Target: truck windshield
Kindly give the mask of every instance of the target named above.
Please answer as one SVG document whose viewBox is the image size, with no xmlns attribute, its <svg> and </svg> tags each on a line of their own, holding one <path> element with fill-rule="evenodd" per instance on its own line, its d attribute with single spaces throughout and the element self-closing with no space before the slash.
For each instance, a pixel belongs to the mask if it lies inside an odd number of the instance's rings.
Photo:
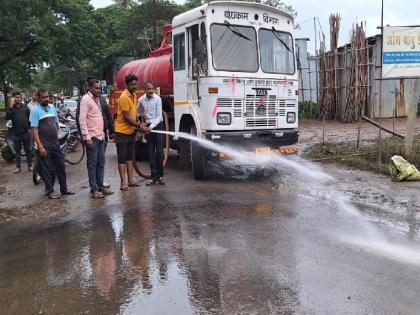
<svg viewBox="0 0 420 315">
<path fill-rule="evenodd" d="M 274 29 L 269 30 L 267 29 L 260 29 L 259 32 L 260 60 L 261 66 L 263 72 L 271 73 L 290 74 L 294 74 L 295 71 L 293 47 L 293 43 L 292 36 L 288 33 L 277 31 Z"/>
<path fill-rule="evenodd" d="M 234 25 L 228 24 L 212 24 L 210 31 L 211 31 L 211 41 L 213 65 L 216 70 L 247 72 L 258 72 L 258 59 L 256 35 L 255 29 L 251 27 Z"/>
</svg>

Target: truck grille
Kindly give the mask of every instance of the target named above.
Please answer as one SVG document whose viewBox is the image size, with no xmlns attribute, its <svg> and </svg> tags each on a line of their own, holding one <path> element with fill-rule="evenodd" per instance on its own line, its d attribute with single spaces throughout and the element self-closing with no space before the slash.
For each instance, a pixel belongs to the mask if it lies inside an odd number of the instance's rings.
<svg viewBox="0 0 420 315">
<path fill-rule="evenodd" d="M 279 105 L 278 112 L 280 117 L 285 116 L 286 114 L 286 100 L 279 100 L 279 104 L 278 107 Z"/>
<path fill-rule="evenodd" d="M 248 119 L 247 117 L 246 122 L 246 126 L 247 128 L 264 127 L 276 127 L 276 118 L 271 118 L 265 119 L 267 118 L 259 119 Z"/>
<path fill-rule="evenodd" d="M 245 99 L 222 98 L 218 98 L 218 112 L 231 112 L 234 118 L 240 118 L 244 117 L 245 119 L 246 128 L 267 127 L 277 127 L 277 117 L 286 117 L 286 109 L 295 109 L 296 105 L 293 100 L 277 99 L 275 95 L 270 95 L 266 97 L 260 97 L 253 95 L 247 95 Z"/>
<path fill-rule="evenodd" d="M 241 118 L 242 116 L 242 107 L 243 109 L 242 103 L 242 99 L 219 98 L 218 98 L 218 106 L 219 110 L 217 111 L 221 112 L 224 110 L 229 110 L 229 113 L 233 108 L 233 117 L 236 118 Z"/>
<path fill-rule="evenodd" d="M 273 94 L 267 97 L 257 97 L 254 95 L 246 95 L 245 103 L 246 128 L 259 127 L 276 127 L 276 98 Z"/>
</svg>

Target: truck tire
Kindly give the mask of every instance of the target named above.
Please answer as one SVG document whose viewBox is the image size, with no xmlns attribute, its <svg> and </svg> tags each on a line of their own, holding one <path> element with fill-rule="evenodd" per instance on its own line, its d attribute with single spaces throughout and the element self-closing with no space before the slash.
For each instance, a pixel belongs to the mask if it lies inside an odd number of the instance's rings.
<svg viewBox="0 0 420 315">
<path fill-rule="evenodd" d="M 182 138 L 181 138 L 177 141 L 179 141 L 179 157 L 180 165 L 183 167 L 187 168 L 191 168 L 191 148 L 190 141 L 186 139 Z"/>
<path fill-rule="evenodd" d="M 1 150 L 2 157 L 5 161 L 9 162 L 13 162 L 13 161 L 15 157 L 13 152 L 9 146 L 8 147 L 7 143 L 4 143 Z"/>
<path fill-rule="evenodd" d="M 191 156 L 192 168 L 194 179 L 199 180 L 203 180 L 207 178 L 207 161 L 206 150 L 201 145 L 194 141 L 191 141 Z M 197 135 L 196 126 L 192 124 L 190 133 L 195 136 Z"/>
</svg>

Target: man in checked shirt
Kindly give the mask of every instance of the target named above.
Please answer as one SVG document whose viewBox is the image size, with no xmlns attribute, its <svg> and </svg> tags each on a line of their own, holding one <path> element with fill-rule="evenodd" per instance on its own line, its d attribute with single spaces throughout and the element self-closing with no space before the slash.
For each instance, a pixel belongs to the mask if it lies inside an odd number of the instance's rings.
<svg viewBox="0 0 420 315">
<path fill-rule="evenodd" d="M 163 156 L 165 135 L 151 132 L 153 130 L 164 130 L 162 110 L 162 102 L 160 96 L 154 93 L 154 86 L 151 81 L 147 81 L 144 86 L 145 90 L 145 94 L 140 97 L 138 104 L 138 113 L 144 112 L 144 115 L 146 123 L 142 128 L 146 135 L 148 145 L 148 149 L 151 173 L 151 180 L 146 183 L 147 186 L 153 185 L 159 183 L 160 185 L 164 185 L 165 181 L 163 177 Z"/>
</svg>

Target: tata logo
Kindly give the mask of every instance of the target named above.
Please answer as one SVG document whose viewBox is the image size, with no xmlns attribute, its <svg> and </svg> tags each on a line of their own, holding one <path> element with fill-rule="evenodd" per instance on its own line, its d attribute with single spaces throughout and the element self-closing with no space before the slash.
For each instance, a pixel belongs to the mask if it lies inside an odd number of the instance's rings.
<svg viewBox="0 0 420 315">
<path fill-rule="evenodd" d="M 266 115 L 266 110 L 267 112 L 266 106 L 263 104 L 259 104 L 256 109 L 256 114 L 261 116 Z"/>
</svg>

